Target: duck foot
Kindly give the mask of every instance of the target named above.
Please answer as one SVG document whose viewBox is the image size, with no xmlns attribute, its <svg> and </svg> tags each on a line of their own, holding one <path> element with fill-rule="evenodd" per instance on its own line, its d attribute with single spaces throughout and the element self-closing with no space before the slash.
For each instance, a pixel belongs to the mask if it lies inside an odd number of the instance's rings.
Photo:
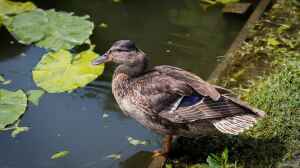
<svg viewBox="0 0 300 168">
<path fill-rule="evenodd" d="M 171 135 L 166 135 L 163 140 L 162 145 L 162 149 L 154 150 L 153 153 L 152 157 L 163 157 L 167 158 L 169 153 L 170 153 L 172 145 L 173 136 Z"/>
</svg>

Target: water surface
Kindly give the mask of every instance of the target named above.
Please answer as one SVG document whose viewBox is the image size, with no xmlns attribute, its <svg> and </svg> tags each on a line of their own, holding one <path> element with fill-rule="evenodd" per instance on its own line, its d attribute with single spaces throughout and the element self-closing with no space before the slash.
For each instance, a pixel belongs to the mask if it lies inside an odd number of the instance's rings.
<svg viewBox="0 0 300 168">
<path fill-rule="evenodd" d="M 9 132 L 0 134 L 0 168 L 55 168 L 59 167 L 70 168 L 80 168 L 133 167 L 132 162 L 139 168 L 145 163 L 146 153 L 140 151 L 149 151 L 159 147 L 160 136 L 144 128 L 133 120 L 123 115 L 113 98 L 111 91 L 111 79 L 114 67 L 108 65 L 103 76 L 90 84 L 86 87 L 69 94 L 44 94 L 38 107 L 29 104 L 27 111 L 22 118 L 22 125 L 31 127 L 30 131 L 19 135 L 14 139 L 10 137 Z M 63 0 L 53 0 L 49 1 L 35 0 L 36 4 L 43 9 L 54 8 L 58 10 L 70 11 L 80 15 L 89 14 L 96 25 L 91 41 L 97 46 L 95 51 L 102 53 L 109 48 L 113 41 L 121 39 L 130 39 L 136 42 L 138 47 L 147 53 L 153 65 L 164 64 L 172 65 L 188 69 L 204 78 L 208 77 L 216 65 L 219 56 L 223 55 L 233 39 L 242 26 L 243 22 L 242 18 L 222 16 L 219 8 L 211 8 L 204 12 L 198 0 L 124 0 L 120 3 L 116 3 L 111 0 Z M 0 73 L 13 82 L 9 85 L 1 87 L 13 90 L 20 88 L 27 90 L 37 88 L 32 80 L 31 71 L 46 51 L 38 47 L 21 45 L 14 41 L 7 31 L 2 27 L 0 31 Z M 149 141 L 150 145 L 134 147 L 127 142 L 127 136 Z M 51 154 L 62 150 L 70 150 L 70 156 L 57 160 L 50 160 Z M 115 161 L 104 157 L 113 153 L 122 153 L 122 160 Z M 99 27 L 99 23 L 105 23 L 109 26 L 105 28 Z M 109 114 L 108 118 L 102 118 L 103 114 Z"/>
</svg>

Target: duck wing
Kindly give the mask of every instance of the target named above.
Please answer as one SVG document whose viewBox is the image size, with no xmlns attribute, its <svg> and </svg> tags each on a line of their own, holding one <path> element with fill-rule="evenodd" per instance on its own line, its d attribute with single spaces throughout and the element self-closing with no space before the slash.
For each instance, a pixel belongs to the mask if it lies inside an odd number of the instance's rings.
<svg viewBox="0 0 300 168">
<path fill-rule="evenodd" d="M 168 109 L 162 110 L 158 115 L 163 118 L 168 120 L 174 123 L 184 123 L 184 124 L 196 122 L 203 120 L 209 121 L 220 131 L 224 133 L 233 134 L 238 134 L 248 128 L 252 126 L 256 123 L 257 119 L 262 117 L 266 114 L 264 112 L 258 109 L 254 108 L 250 106 L 246 103 L 234 97 L 231 91 L 228 90 L 219 86 L 212 85 L 204 81 L 199 77 L 191 73 L 179 68 L 164 65 L 153 68 L 157 71 L 176 80 L 183 81 L 187 85 L 191 87 L 196 93 L 189 94 L 177 99 L 176 105 L 176 109 L 172 108 L 172 110 Z M 196 99 L 198 101 L 192 101 Z"/>
<path fill-rule="evenodd" d="M 158 66 L 154 67 L 155 70 L 161 72 L 161 73 L 174 78 L 175 79 L 180 81 L 184 81 L 185 83 L 191 87 L 199 94 L 203 96 L 207 96 L 216 101 L 220 98 L 221 95 L 220 94 L 215 87 L 214 87 L 196 75 L 187 71 L 176 67 L 165 65 L 160 65 L 162 66 Z"/>
</svg>

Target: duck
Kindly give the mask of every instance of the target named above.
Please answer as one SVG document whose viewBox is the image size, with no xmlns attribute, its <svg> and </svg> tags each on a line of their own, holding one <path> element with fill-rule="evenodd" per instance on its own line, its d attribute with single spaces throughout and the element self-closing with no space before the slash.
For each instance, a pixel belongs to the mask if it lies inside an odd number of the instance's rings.
<svg viewBox="0 0 300 168">
<path fill-rule="evenodd" d="M 195 137 L 203 135 L 214 135 L 218 133 L 237 135 L 252 127 L 261 118 L 265 116 L 265 112 L 256 108 L 252 107 L 245 102 L 236 98 L 230 90 L 207 82 L 195 74 L 180 68 L 168 65 L 161 65 L 150 68 L 148 56 L 141 50 L 136 47 L 135 43 L 130 40 L 120 40 L 113 43 L 109 50 L 99 57 L 92 61 L 93 66 L 110 62 L 118 64 L 114 72 L 112 80 L 112 92 L 117 103 L 124 114 L 136 120 L 145 127 L 165 136 L 164 137 L 161 150 L 155 152 L 155 156 L 161 155 L 165 156 L 171 151 L 173 138 L 178 136 L 189 137 Z"/>
</svg>

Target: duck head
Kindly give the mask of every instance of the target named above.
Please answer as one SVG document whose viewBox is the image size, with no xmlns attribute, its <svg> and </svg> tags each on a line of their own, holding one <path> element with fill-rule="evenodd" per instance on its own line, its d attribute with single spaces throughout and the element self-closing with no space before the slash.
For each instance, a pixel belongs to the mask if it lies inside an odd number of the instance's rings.
<svg viewBox="0 0 300 168">
<path fill-rule="evenodd" d="M 148 61 L 144 52 L 137 48 L 133 42 L 129 40 L 119 40 L 114 43 L 109 50 L 100 57 L 99 57 L 92 61 L 92 65 L 97 65 L 109 62 L 112 62 L 120 65 L 117 69 L 118 73 L 119 72 L 125 73 L 132 77 L 137 76 L 147 69 Z"/>
<path fill-rule="evenodd" d="M 100 57 L 95 59 L 92 63 L 93 65 L 97 65 L 108 62 L 113 62 L 117 64 L 129 64 L 127 65 L 135 64 L 139 59 L 139 55 L 141 55 L 142 51 L 138 49 L 132 41 L 128 40 L 121 40 L 114 42 L 114 43 L 109 50 Z"/>
</svg>

